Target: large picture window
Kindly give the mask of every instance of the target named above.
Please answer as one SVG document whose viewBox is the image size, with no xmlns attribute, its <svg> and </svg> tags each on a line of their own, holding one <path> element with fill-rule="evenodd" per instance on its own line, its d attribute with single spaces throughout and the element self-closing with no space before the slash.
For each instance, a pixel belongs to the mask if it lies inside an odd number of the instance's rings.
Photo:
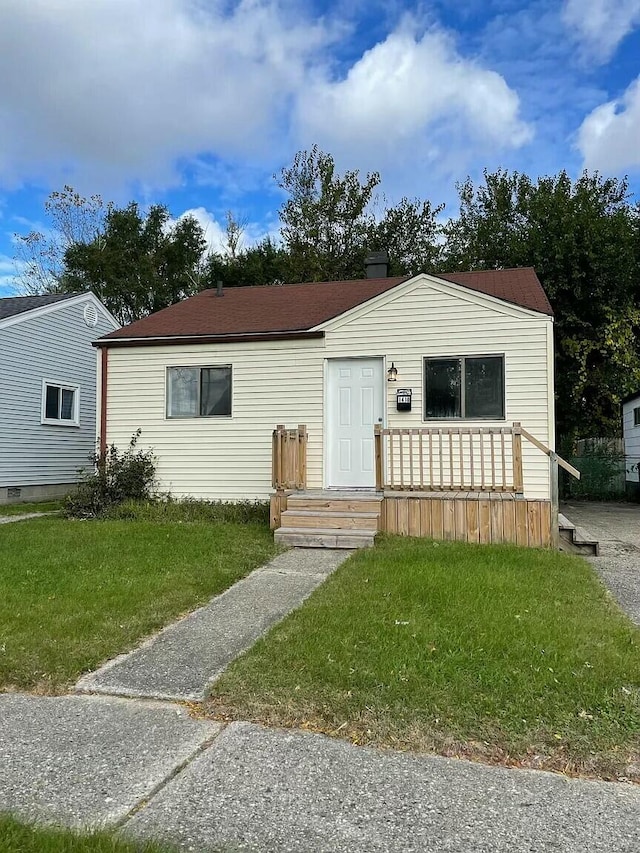
<svg viewBox="0 0 640 853">
<path fill-rule="evenodd" d="M 79 426 L 79 387 L 75 385 L 60 384 L 43 380 L 41 423 L 55 425 Z"/>
<path fill-rule="evenodd" d="M 231 366 L 196 367 L 172 367 L 167 369 L 167 418 L 231 416 Z"/>
<path fill-rule="evenodd" d="M 504 371 L 504 356 L 465 356 L 450 358 L 425 358 L 425 419 L 505 419 Z"/>
</svg>

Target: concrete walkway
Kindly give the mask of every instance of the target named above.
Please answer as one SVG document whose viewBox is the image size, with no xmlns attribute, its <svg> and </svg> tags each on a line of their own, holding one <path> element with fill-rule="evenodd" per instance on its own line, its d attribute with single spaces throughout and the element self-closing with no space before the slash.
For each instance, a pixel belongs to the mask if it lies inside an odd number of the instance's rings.
<svg viewBox="0 0 640 853">
<path fill-rule="evenodd" d="M 307 732 L 272 730 L 248 723 L 223 724 L 190 716 L 187 707 L 174 702 L 95 695 L 52 697 L 0 694 L 0 812 L 9 811 L 26 820 L 84 828 L 114 828 L 125 837 L 163 840 L 183 851 L 290 853 L 512 853 L 519 851 L 530 853 L 636 853 L 640 848 L 640 786 L 576 780 L 545 772 L 499 768 L 433 756 L 415 756 L 360 747 Z M 201 698 L 214 675 L 267 628 L 304 599 L 349 554 L 321 551 L 285 553 L 138 649 L 80 682 L 84 689 Z"/>
<path fill-rule="evenodd" d="M 209 685 L 216 680 L 230 662 L 248 648 L 273 625 L 298 606 L 349 556 L 350 551 L 334 550 L 295 549 L 282 554 L 231 587 L 208 604 L 170 626 L 132 652 L 114 659 L 95 672 L 84 676 L 76 685 L 76 691 L 135 697 L 199 701 L 204 699 Z"/>
<path fill-rule="evenodd" d="M 53 515 L 58 515 L 60 511 L 54 510 L 55 511 L 29 513 L 17 515 L 7 515 L 9 516 L 0 515 L 0 524 L 3 524 L 21 521 Z"/>
<path fill-rule="evenodd" d="M 545 772 L 496 768 L 459 760 L 378 751 L 309 733 L 265 729 L 248 723 L 221 724 L 190 718 L 185 708 L 175 704 L 94 696 L 40 697 L 7 694 L 0 697 L 0 811 L 12 811 L 24 819 L 87 828 L 116 827 L 124 836 L 169 841 L 184 851 L 262 851 L 272 853 L 436 853 L 543 853 L 636 853 L 640 848 L 640 788 L 630 785 L 574 780 Z"/>
</svg>

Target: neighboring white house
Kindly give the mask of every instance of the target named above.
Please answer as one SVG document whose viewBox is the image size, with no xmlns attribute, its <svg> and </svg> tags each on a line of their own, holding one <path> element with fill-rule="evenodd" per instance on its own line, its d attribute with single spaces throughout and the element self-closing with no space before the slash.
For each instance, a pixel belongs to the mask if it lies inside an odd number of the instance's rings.
<svg viewBox="0 0 640 853">
<path fill-rule="evenodd" d="M 119 324 L 92 293 L 0 298 L 0 503 L 33 500 L 65 493 L 77 479 L 79 469 L 87 466 L 89 457 L 95 450 L 96 416 L 96 358 L 92 343 L 95 338 L 117 329 Z"/>
<path fill-rule="evenodd" d="M 623 439 L 624 437 L 626 483 L 627 496 L 635 500 L 640 500 L 640 391 L 622 400 Z"/>
<path fill-rule="evenodd" d="M 275 426 L 305 424 L 308 435 L 306 482 L 308 489 L 374 489 L 374 424 L 395 428 L 509 428 L 517 421 L 546 447 L 554 448 L 553 316 L 549 303 L 533 268 L 520 269 L 261 287 L 227 288 L 221 294 L 211 289 L 97 340 L 103 366 L 101 440 L 124 447 L 138 428 L 142 430 L 140 446 L 155 449 L 161 487 L 177 495 L 229 500 L 268 498 L 272 490 L 272 432 Z M 526 440 L 523 444 L 524 495 L 544 502 L 550 499 L 549 459 Z M 470 465 L 466 442 L 461 465 Z"/>
</svg>

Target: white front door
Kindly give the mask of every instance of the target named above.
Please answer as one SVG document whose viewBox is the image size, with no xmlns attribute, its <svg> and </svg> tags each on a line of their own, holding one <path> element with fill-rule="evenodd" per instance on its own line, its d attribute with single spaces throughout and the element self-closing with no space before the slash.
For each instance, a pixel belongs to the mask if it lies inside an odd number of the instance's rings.
<svg viewBox="0 0 640 853">
<path fill-rule="evenodd" d="M 379 358 L 352 358 L 348 359 L 332 359 L 328 361 L 326 402 L 327 412 L 325 445 L 327 454 L 326 466 L 327 488 L 375 488 L 374 445 L 374 425 L 383 420 L 383 360 Z"/>
</svg>

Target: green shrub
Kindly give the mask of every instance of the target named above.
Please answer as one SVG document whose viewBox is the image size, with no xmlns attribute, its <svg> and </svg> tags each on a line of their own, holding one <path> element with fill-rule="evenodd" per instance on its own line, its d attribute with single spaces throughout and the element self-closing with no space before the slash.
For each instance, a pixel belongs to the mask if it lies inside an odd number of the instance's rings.
<svg viewBox="0 0 640 853">
<path fill-rule="evenodd" d="M 141 432 L 139 428 L 132 437 L 126 450 L 121 453 L 115 445 L 111 445 L 105 452 L 96 454 L 89 458 L 94 465 L 91 472 L 82 472 L 77 488 L 64 500 L 64 512 L 68 517 L 85 518 L 94 518 L 104 516 L 110 508 L 127 500 L 145 501 L 154 497 L 156 482 L 156 459 L 152 450 L 140 450 L 135 448 Z"/>
<path fill-rule="evenodd" d="M 262 501 L 251 501 L 247 500 L 235 502 L 209 501 L 190 498 L 178 499 L 166 494 L 143 500 L 127 500 L 109 507 L 105 515 L 112 519 L 128 519 L 150 521 L 185 522 L 195 522 L 200 521 L 269 524 L 269 503 Z"/>
</svg>

